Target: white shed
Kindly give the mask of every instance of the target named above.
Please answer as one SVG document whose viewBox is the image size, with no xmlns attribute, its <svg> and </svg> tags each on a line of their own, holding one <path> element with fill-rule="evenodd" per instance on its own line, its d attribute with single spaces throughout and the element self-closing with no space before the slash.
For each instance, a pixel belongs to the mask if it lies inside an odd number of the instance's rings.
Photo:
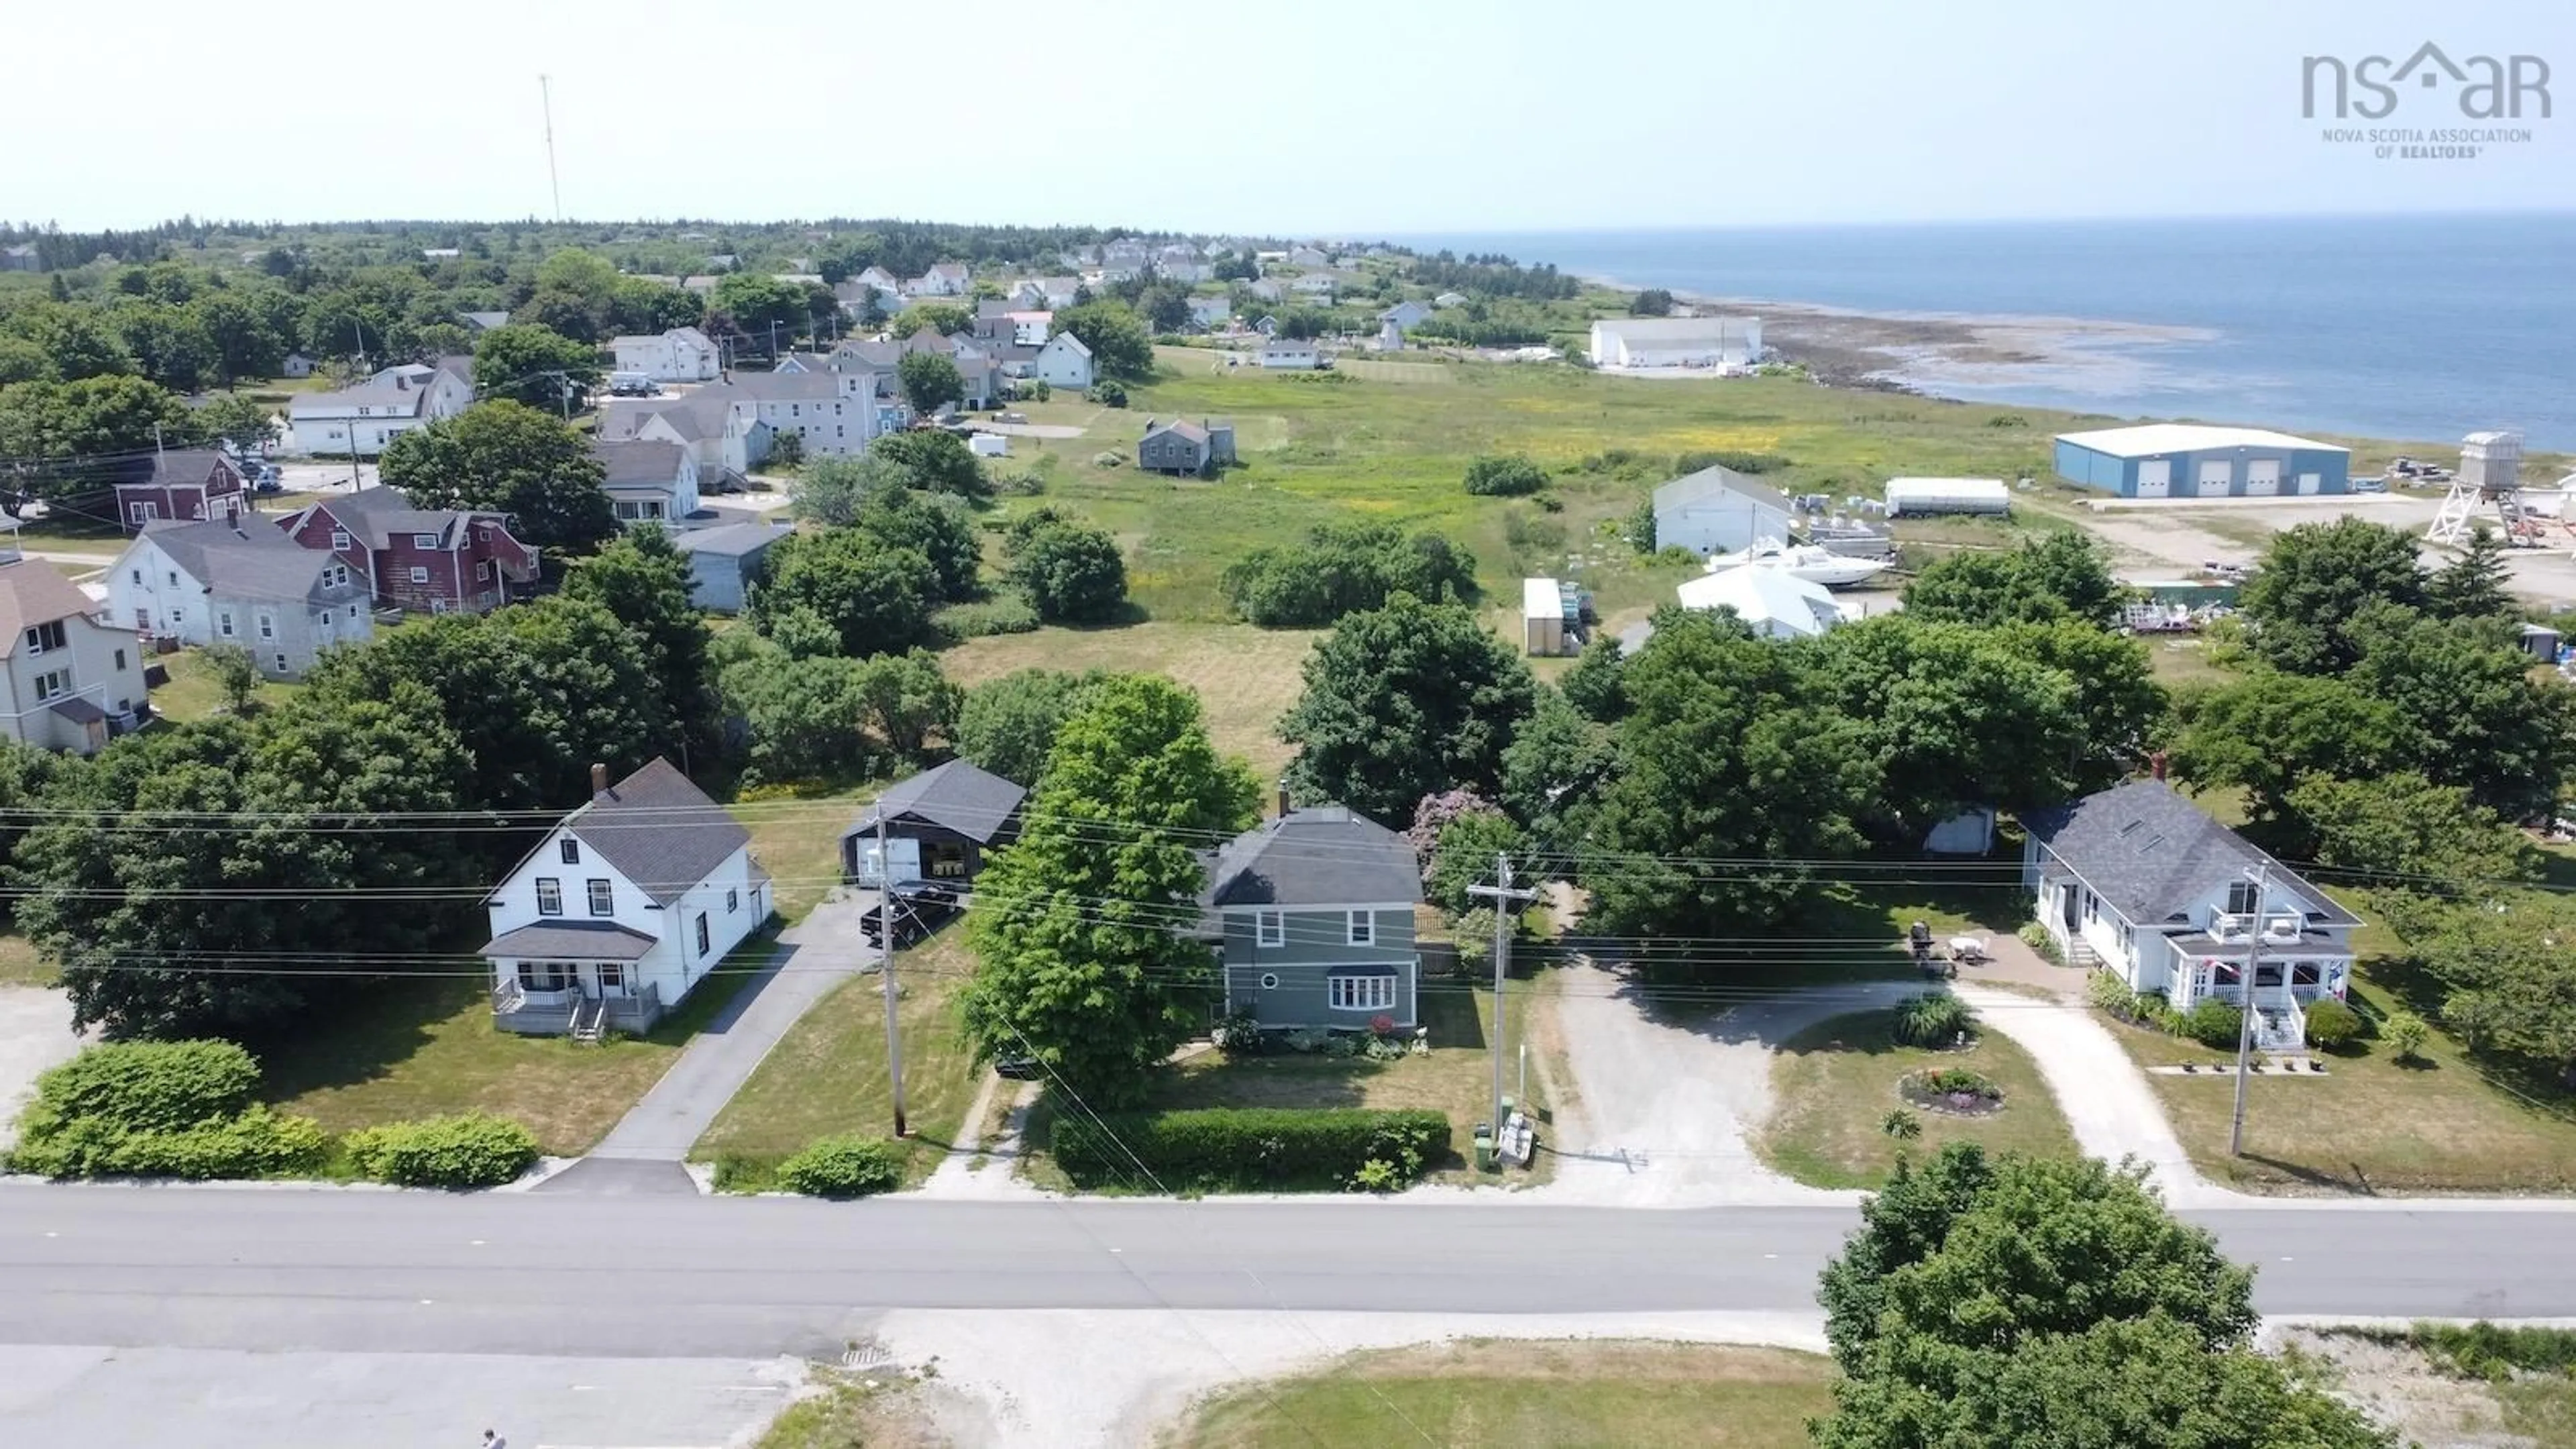
<svg viewBox="0 0 2576 1449">
<path fill-rule="evenodd" d="M 1678 589 L 1681 606 L 1692 609 L 1730 608 L 1749 625 L 1757 636 L 1771 639 L 1810 638 L 1845 620 L 1847 615 L 1823 586 L 1800 579 L 1769 565 L 1750 565 L 1708 574 L 1684 582 Z"/>
<path fill-rule="evenodd" d="M 1714 465 L 1658 486 L 1653 495 L 1657 547 L 1684 547 L 1702 555 L 1740 551 L 1763 539 L 1788 541 L 1792 518 L 1790 499 L 1775 489 L 1725 467 Z"/>
<path fill-rule="evenodd" d="M 1008 436 L 1002 434 L 981 432 L 970 435 L 967 440 L 971 453 L 977 457 L 996 458 L 1009 456 Z"/>
<path fill-rule="evenodd" d="M 2010 492 L 2001 479 L 1904 477 L 1889 480 L 1884 493 L 1888 517 L 1935 514 L 1969 514 L 2002 515 L 2010 512 Z"/>
<path fill-rule="evenodd" d="M 1564 592 L 1559 582 L 1552 578 L 1529 578 L 1524 581 L 1523 616 L 1526 654 L 1552 656 L 1566 652 L 1566 641 Z"/>
</svg>

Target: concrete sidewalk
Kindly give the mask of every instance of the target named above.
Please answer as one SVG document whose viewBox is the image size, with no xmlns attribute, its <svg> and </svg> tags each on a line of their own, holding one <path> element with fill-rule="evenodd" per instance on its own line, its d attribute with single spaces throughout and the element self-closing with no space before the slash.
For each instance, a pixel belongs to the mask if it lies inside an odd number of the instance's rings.
<svg viewBox="0 0 2576 1449">
<path fill-rule="evenodd" d="M 678 1165 L 783 1036 L 816 1002 L 876 960 L 859 929 L 860 916 L 876 903 L 874 892 L 851 892 L 819 905 L 801 922 L 783 932 L 768 964 L 685 1049 L 670 1069 L 584 1160 L 540 1185 L 538 1191 L 587 1192 L 657 1190 L 639 1181 L 639 1171 L 611 1169 L 614 1163 L 669 1163 L 669 1174 L 640 1174 L 657 1180 L 661 1190 L 696 1191 Z"/>
</svg>

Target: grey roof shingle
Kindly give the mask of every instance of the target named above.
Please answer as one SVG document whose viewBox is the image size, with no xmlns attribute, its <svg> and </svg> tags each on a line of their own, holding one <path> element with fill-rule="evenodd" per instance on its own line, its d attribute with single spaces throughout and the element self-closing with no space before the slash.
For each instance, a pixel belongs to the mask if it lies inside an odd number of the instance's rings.
<svg viewBox="0 0 2576 1449">
<path fill-rule="evenodd" d="M 647 894 L 656 905 L 668 905 L 703 880 L 736 851 L 749 844 L 748 831 L 665 759 L 656 758 L 567 817 L 565 828 Z"/>
<path fill-rule="evenodd" d="M 592 451 L 605 467 L 602 487 L 670 487 L 678 480 L 685 451 L 679 444 L 657 440 L 613 439 L 593 443 Z"/>
<path fill-rule="evenodd" d="M 193 488 L 207 484 L 219 470 L 238 471 L 227 456 L 214 449 L 179 449 L 156 453 L 147 486 L 159 488 Z"/>
<path fill-rule="evenodd" d="M 1014 818 L 1027 794 L 1026 788 L 960 759 L 920 773 L 891 787 L 843 833 L 843 839 L 874 832 L 881 815 L 891 824 L 907 816 L 918 818 L 984 844 L 990 844 Z"/>
<path fill-rule="evenodd" d="M 2273 887 L 2303 897 L 2311 914 L 2331 924 L 2356 925 L 2358 919 L 2309 882 L 2216 821 L 2165 782 L 2152 779 L 2125 784 L 2062 807 L 2033 813 L 2024 822 L 2028 834 L 2132 922 L 2152 926 L 2186 923 L 2193 906 L 2255 865 L 2269 865 Z"/>
<path fill-rule="evenodd" d="M 1786 512 L 1790 502 L 1784 494 L 1750 477 L 1719 465 L 1713 465 L 1670 481 L 1656 488 L 1652 503 L 1658 511 L 1699 502 L 1728 493 L 1750 499 L 1764 506 Z"/>
<path fill-rule="evenodd" d="M 309 600 L 319 592 L 322 573 L 339 562 L 329 553 L 301 547 L 281 531 L 251 517 L 238 526 L 223 519 L 199 522 L 157 521 L 146 524 L 142 533 L 187 573 L 217 596 L 256 601 L 287 602 Z"/>
<path fill-rule="evenodd" d="M 633 961 L 642 959 L 656 942 L 653 936 L 613 922 L 544 920 L 509 930 L 487 942 L 478 954 L 518 958 Z"/>
<path fill-rule="evenodd" d="M 1235 906 L 1333 906 L 1410 904 L 1421 900 L 1421 877 L 1414 852 L 1401 836 L 1338 804 L 1299 808 L 1247 831 L 1222 847 L 1215 858 L 1204 903 L 1216 908 Z"/>
<path fill-rule="evenodd" d="M 684 531 L 673 537 L 674 547 L 684 553 L 705 553 L 739 557 L 759 551 L 787 534 L 788 530 L 761 523 L 745 522 Z"/>
</svg>

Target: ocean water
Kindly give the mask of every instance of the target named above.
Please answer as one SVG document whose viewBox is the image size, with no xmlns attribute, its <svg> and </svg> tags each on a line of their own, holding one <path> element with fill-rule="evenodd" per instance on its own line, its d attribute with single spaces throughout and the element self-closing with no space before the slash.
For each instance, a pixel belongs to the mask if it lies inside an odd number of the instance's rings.
<svg viewBox="0 0 2576 1449">
<path fill-rule="evenodd" d="M 2576 450 L 2576 214 L 2290 218 L 1816 228 L 1459 234 L 1397 238 L 1417 248 L 1495 253 L 1630 284 L 1751 300 L 1819 304 L 1862 311 L 2092 319 L 2195 329 L 2189 340 L 2112 342 L 2115 366 L 2038 365 L 1904 373 L 1927 392 L 2134 416 L 2185 417 L 2442 443 L 2481 428 L 2517 428 L 2534 449 Z"/>
</svg>

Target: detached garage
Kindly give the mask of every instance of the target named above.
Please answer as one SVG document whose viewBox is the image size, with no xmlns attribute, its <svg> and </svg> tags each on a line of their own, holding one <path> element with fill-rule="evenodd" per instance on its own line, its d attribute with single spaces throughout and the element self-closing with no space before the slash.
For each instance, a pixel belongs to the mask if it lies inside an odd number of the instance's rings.
<svg viewBox="0 0 2576 1449">
<path fill-rule="evenodd" d="M 2059 476 L 2077 485 L 2128 498 L 2203 498 L 2334 495 L 2348 492 L 2349 451 L 2338 446 L 2261 429 L 2182 424 L 2156 424 L 2057 435 L 2054 465 Z"/>
</svg>

